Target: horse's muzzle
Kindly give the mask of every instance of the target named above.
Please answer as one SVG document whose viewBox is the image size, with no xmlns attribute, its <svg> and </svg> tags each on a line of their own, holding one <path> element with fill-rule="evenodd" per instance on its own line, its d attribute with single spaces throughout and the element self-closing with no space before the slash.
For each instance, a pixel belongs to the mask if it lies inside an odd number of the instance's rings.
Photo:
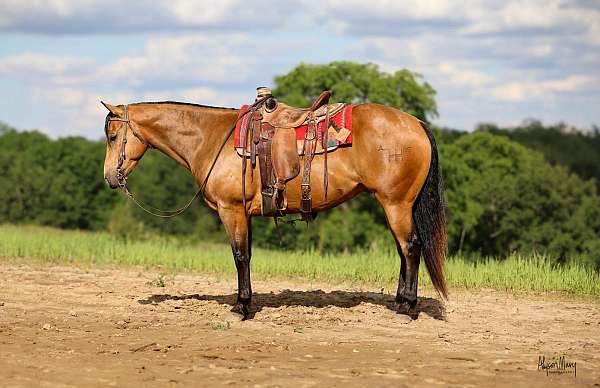
<svg viewBox="0 0 600 388">
<path fill-rule="evenodd" d="M 119 187 L 120 187 L 118 180 L 116 177 L 116 176 L 109 175 L 105 175 L 104 179 L 105 181 L 111 189 L 115 189 Z"/>
</svg>

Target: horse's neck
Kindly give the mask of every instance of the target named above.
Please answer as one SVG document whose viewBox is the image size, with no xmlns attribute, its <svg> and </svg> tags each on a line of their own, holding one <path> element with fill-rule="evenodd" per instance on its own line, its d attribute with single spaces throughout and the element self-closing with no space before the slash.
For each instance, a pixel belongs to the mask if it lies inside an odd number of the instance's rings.
<svg viewBox="0 0 600 388">
<path fill-rule="evenodd" d="M 210 158 L 218 147 L 217 143 L 224 141 L 229 126 L 234 122 L 237 115 L 236 111 L 216 108 L 169 104 L 158 104 L 152 105 L 148 104 L 145 114 L 140 115 L 146 119 L 142 123 L 146 140 L 155 148 L 161 151 L 191 171 L 194 175 L 202 173 L 206 159 Z"/>
</svg>

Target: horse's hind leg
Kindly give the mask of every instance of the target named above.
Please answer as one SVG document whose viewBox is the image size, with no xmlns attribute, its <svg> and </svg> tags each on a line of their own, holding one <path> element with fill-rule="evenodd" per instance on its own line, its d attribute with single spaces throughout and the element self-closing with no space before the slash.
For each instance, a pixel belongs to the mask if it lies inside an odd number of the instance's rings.
<svg viewBox="0 0 600 388">
<path fill-rule="evenodd" d="M 382 203 L 390 229 L 395 239 L 398 252 L 401 260 L 400 273 L 397 292 L 395 302 L 396 312 L 409 315 L 413 319 L 419 314 L 416 310 L 417 298 L 418 277 L 421 251 L 419 241 L 413 221 L 412 212 L 412 207 L 407 204 L 403 204 L 399 205 Z"/>
<path fill-rule="evenodd" d="M 421 250 L 420 245 L 416 231 L 413 230 L 404 248 L 398 248 L 400 255 L 405 257 L 402 263 L 407 268 L 403 272 L 402 268 L 400 273 L 405 272 L 404 278 L 400 277 L 397 292 L 395 304 L 397 312 L 411 316 L 413 319 L 419 315 L 416 309 L 417 301 L 418 278 Z"/>
</svg>

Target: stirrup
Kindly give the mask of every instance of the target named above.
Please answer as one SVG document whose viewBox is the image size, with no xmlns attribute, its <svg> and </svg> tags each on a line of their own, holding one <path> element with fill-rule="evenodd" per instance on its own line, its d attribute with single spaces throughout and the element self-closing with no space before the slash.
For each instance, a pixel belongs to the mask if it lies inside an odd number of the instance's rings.
<svg viewBox="0 0 600 388">
<path fill-rule="evenodd" d="M 272 186 L 268 186 L 261 191 L 262 197 L 262 201 L 261 212 L 262 216 L 267 216 L 274 215 L 275 211 L 273 199 L 275 191 Z"/>
</svg>

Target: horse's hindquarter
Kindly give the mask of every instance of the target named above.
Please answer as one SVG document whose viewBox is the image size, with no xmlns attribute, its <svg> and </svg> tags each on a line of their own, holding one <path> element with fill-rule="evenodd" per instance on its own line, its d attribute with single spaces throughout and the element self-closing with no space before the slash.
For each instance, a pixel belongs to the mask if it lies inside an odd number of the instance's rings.
<svg viewBox="0 0 600 388">
<path fill-rule="evenodd" d="M 431 145 L 424 129 L 418 119 L 411 115 L 393 108 L 377 104 L 365 104 L 356 107 L 353 117 L 354 129 L 353 141 L 356 153 L 353 157 L 356 170 L 361 176 L 361 183 L 370 191 L 374 193 L 380 198 L 406 202 L 412 204 L 416 198 L 427 176 L 431 159 Z"/>
<path fill-rule="evenodd" d="M 353 197 L 363 191 L 368 190 L 383 198 L 412 204 L 425 180 L 428 171 L 431 154 L 429 141 L 419 121 L 412 116 L 392 108 L 376 104 L 361 104 L 353 108 L 353 144 L 349 147 L 340 147 L 327 155 L 328 189 L 325 197 L 324 180 L 324 154 L 315 155 L 311 170 L 311 186 L 313 206 L 315 212 L 331 208 Z M 207 201 L 211 207 L 228 206 L 240 206 L 242 197 L 241 182 L 242 160 L 233 149 L 232 138 L 220 158 L 207 187 Z M 260 173 L 257 164 L 253 172 L 248 159 L 246 175 L 246 197 L 250 215 L 260 215 L 261 198 L 260 193 Z M 286 195 L 289 213 L 299 213 L 303 162 L 301 159 L 301 173 L 286 184 Z"/>
</svg>

